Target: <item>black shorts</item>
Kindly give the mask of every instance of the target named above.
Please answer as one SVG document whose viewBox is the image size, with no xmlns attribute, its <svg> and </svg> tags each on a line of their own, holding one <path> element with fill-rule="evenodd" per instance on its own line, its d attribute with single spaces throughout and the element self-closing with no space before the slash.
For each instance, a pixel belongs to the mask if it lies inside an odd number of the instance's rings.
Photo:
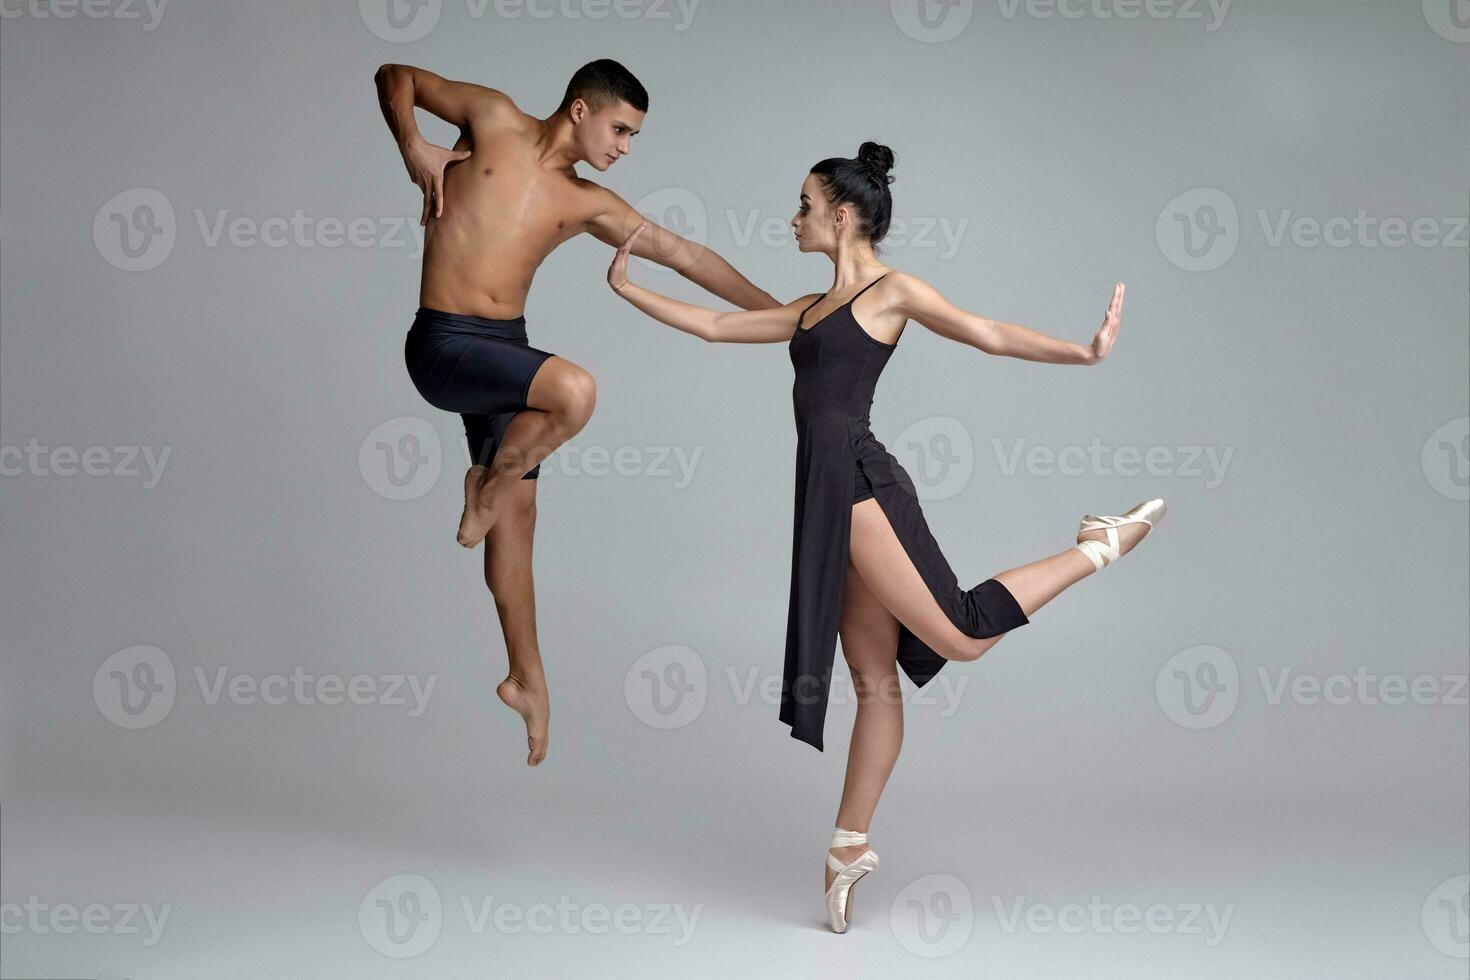
<svg viewBox="0 0 1470 980">
<path fill-rule="evenodd" d="M 524 317 L 496 320 L 420 307 L 405 340 L 405 358 L 411 380 L 421 395 L 434 407 L 461 414 L 472 459 L 478 465 L 488 466 L 494 457 L 506 426 L 516 413 L 527 408 L 526 397 L 537 370 L 552 353 L 529 346 Z M 524 475 L 523 480 L 539 477 L 539 464 Z"/>
</svg>

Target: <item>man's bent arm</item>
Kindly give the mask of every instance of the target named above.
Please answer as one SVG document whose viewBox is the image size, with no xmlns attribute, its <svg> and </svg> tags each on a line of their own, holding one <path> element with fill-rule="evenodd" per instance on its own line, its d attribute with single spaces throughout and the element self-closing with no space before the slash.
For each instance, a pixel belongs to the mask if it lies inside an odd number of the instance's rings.
<svg viewBox="0 0 1470 980">
<path fill-rule="evenodd" d="M 452 151 L 432 144 L 422 136 L 416 124 L 414 107 L 421 107 L 459 128 L 463 134 L 468 134 L 475 122 L 512 105 L 508 97 L 498 91 L 474 84 L 448 80 L 426 70 L 404 65 L 384 64 L 376 72 L 375 79 L 381 108 L 412 179 L 424 192 L 424 207 L 420 223 L 425 225 L 431 216 L 443 216 L 443 176 L 446 166 L 469 157 L 469 150 Z"/>
<path fill-rule="evenodd" d="M 425 69 L 399 64 L 383 64 L 374 76 L 386 121 L 401 149 L 413 141 L 422 139 L 412 111 L 417 106 L 466 131 L 476 119 L 511 105 L 509 97 L 497 90 L 471 83 L 449 80 Z"/>
</svg>

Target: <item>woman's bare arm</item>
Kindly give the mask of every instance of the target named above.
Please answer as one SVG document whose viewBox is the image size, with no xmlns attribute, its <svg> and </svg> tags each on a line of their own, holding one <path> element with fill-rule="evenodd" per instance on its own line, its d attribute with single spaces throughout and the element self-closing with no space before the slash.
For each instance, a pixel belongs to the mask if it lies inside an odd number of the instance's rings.
<svg viewBox="0 0 1470 980">
<path fill-rule="evenodd" d="M 817 296 L 810 295 L 784 305 L 763 309 L 722 312 L 679 301 L 637 285 L 628 280 L 626 272 L 627 261 L 630 250 L 637 254 L 633 243 L 648 226 L 648 222 L 641 222 L 618 249 L 608 270 L 608 284 L 621 296 L 643 312 L 665 324 L 710 342 L 749 343 L 785 342 L 793 336 L 800 311 Z"/>
<path fill-rule="evenodd" d="M 940 335 L 977 348 L 991 354 L 1053 364 L 1097 364 L 1110 352 L 1120 325 L 1125 285 L 1118 283 L 1104 316 L 1102 325 L 1089 345 L 1083 345 L 1061 340 L 1019 325 L 993 320 L 959 309 L 929 284 L 911 275 L 900 273 L 895 276 L 899 309 L 908 317 Z"/>
</svg>

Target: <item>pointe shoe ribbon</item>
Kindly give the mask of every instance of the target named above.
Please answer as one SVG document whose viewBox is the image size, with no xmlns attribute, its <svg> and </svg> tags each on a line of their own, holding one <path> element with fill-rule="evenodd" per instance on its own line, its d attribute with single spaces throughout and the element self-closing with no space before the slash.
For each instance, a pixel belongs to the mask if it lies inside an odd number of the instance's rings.
<svg viewBox="0 0 1470 980">
<path fill-rule="evenodd" d="M 839 933 L 845 932 L 849 923 L 848 913 L 850 893 L 856 882 L 879 865 L 878 857 L 874 851 L 868 850 L 851 863 L 844 865 L 831 853 L 830 848 L 854 846 L 867 843 L 866 833 L 836 828 L 827 857 L 827 864 L 836 874 L 826 896 L 829 924 L 833 931 Z"/>
<path fill-rule="evenodd" d="M 1137 505 L 1120 516 L 1105 516 L 1085 515 L 1079 524 L 1078 535 L 1090 531 L 1103 530 L 1107 540 L 1089 539 L 1077 542 L 1076 546 L 1092 563 L 1096 572 L 1120 557 L 1118 528 L 1132 523 L 1143 523 L 1152 528 L 1161 520 L 1167 510 L 1163 498 L 1154 498 Z"/>
</svg>

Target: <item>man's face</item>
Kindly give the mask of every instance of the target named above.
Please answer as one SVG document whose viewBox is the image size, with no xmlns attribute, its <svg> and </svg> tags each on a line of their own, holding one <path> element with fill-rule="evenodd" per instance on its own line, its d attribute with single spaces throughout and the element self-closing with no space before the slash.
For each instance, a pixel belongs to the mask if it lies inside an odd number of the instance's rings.
<svg viewBox="0 0 1470 980">
<path fill-rule="evenodd" d="M 595 112 L 589 112 L 585 103 L 580 102 L 580 119 L 577 125 L 577 138 L 582 158 L 599 171 L 606 171 L 618 159 L 630 152 L 630 141 L 640 130 L 645 114 L 621 99 L 604 106 Z M 573 112 L 573 118 L 577 119 L 579 113 Z"/>
</svg>

